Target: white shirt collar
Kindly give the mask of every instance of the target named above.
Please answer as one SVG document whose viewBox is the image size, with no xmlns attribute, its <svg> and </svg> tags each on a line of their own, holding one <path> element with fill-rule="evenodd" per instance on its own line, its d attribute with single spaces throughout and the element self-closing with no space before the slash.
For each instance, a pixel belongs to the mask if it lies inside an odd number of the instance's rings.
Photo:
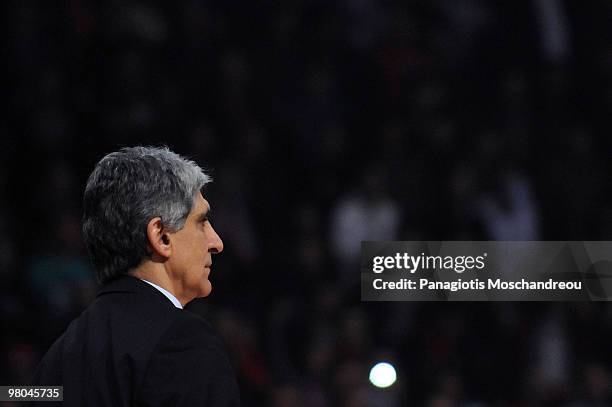
<svg viewBox="0 0 612 407">
<path fill-rule="evenodd" d="M 174 305 L 176 307 L 180 309 L 183 309 L 182 305 L 174 295 L 165 289 L 149 281 L 142 279 L 141 280 L 149 284 L 155 288 L 167 297 Z"/>
</svg>

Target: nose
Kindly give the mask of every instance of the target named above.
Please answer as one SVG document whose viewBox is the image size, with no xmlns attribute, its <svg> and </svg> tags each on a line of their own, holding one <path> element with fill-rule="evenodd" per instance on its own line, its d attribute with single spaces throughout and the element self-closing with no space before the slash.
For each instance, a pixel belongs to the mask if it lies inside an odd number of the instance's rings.
<svg viewBox="0 0 612 407">
<path fill-rule="evenodd" d="M 213 227 L 210 225 L 209 248 L 208 252 L 215 254 L 221 253 L 222 252 L 224 247 L 223 242 Z"/>
</svg>

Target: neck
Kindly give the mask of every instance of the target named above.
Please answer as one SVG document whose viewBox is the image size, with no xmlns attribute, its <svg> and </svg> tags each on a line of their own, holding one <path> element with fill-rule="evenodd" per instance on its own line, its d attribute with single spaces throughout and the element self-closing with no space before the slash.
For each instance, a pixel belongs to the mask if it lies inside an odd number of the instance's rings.
<svg viewBox="0 0 612 407">
<path fill-rule="evenodd" d="M 165 268 L 163 263 L 155 263 L 146 261 L 138 267 L 127 274 L 129 274 L 140 279 L 146 280 L 163 288 L 171 293 L 177 298 L 183 307 L 188 301 L 180 294 L 178 289 L 170 278 L 168 273 Z"/>
</svg>

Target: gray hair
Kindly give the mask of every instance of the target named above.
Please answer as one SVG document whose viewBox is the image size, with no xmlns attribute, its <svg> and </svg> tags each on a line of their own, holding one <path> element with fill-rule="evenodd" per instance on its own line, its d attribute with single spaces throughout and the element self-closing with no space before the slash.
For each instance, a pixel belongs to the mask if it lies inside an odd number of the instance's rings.
<svg viewBox="0 0 612 407">
<path fill-rule="evenodd" d="M 178 231 L 184 227 L 185 221 L 193 206 L 195 198 L 205 184 L 212 180 L 195 162 L 186 159 L 164 147 L 143 147 L 139 146 L 122 149 L 107 155 L 99 161 L 88 179 L 84 195 L 83 232 L 85 243 L 97 272 L 98 280 L 103 284 L 136 267 L 151 253 L 148 248 L 147 227 L 150 220 L 160 216 L 164 228 L 170 231 Z"/>
</svg>

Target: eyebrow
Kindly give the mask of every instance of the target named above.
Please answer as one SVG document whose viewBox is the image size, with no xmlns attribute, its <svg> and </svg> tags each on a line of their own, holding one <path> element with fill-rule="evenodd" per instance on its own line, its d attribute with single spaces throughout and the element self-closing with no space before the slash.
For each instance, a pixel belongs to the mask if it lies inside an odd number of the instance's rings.
<svg viewBox="0 0 612 407">
<path fill-rule="evenodd" d="M 208 209 L 198 216 L 197 221 L 200 222 L 204 221 L 209 219 L 211 212 L 210 206 Z"/>
</svg>

